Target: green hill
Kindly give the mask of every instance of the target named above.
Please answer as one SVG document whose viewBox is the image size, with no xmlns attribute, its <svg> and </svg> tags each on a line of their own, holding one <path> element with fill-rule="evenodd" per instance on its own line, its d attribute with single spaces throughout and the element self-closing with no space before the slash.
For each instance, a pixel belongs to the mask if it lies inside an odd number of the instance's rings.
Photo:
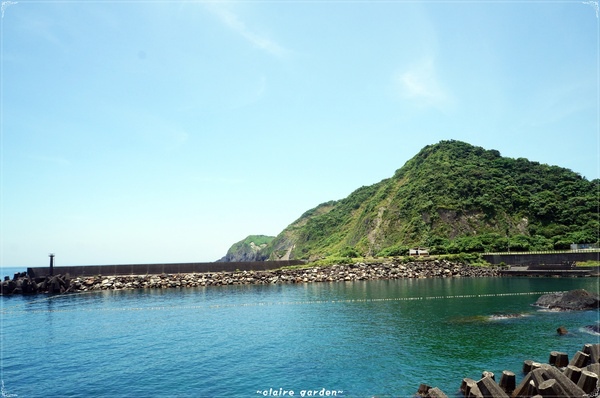
<svg viewBox="0 0 600 398">
<path fill-rule="evenodd" d="M 569 169 L 537 163 L 523 158 L 514 159 L 503 157 L 495 150 L 488 150 L 458 141 L 444 141 L 424 148 L 391 177 L 369 186 L 363 186 L 342 200 L 324 203 L 306 212 L 271 241 L 261 252 L 270 259 L 316 259 L 332 255 L 343 256 L 377 256 L 405 254 L 410 246 L 429 246 L 431 254 L 515 250 L 533 250 L 566 249 L 572 243 L 593 243 L 598 241 L 598 203 L 599 180 L 589 181 Z"/>
<path fill-rule="evenodd" d="M 251 235 L 232 245 L 225 256 L 217 261 L 222 262 L 233 262 L 256 261 L 264 261 L 268 259 L 268 254 L 264 255 L 264 250 L 267 246 L 275 237 L 262 235 Z"/>
</svg>

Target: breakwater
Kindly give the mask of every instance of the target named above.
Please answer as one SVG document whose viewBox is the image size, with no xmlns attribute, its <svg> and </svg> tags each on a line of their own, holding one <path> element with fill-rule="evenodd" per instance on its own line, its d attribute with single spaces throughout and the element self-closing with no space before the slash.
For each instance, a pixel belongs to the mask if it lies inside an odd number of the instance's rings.
<svg viewBox="0 0 600 398">
<path fill-rule="evenodd" d="M 600 358 L 600 344 L 585 344 L 569 361 L 567 353 L 555 351 L 550 352 L 547 364 L 525 359 L 521 373 L 525 375 L 517 386 L 516 381 L 516 375 L 513 371 L 504 370 L 498 382 L 493 372 L 483 371 L 481 378 L 477 381 L 470 378 L 464 378 L 460 386 L 460 391 L 464 397 L 472 398 L 489 397 L 493 398 L 524 397 L 554 398 L 563 397 L 595 397 L 599 396 Z M 438 388 L 422 384 L 416 394 L 425 398 L 437 398 L 448 397 L 443 391 Z"/>
<path fill-rule="evenodd" d="M 498 276 L 498 267 L 476 267 L 465 264 L 441 260 L 434 261 L 393 262 L 381 263 L 362 263 L 291 269 L 230 271 L 195 273 L 170 273 L 135 275 L 105 275 L 83 276 L 72 278 L 68 275 L 56 275 L 36 278 L 24 273 L 16 275 L 12 280 L 4 280 L 0 286 L 2 295 L 17 294 L 52 293 L 64 293 L 106 290 L 155 288 L 175 288 L 234 285 L 327 282 L 356 281 L 383 279 L 418 278 L 487 277 Z"/>
<path fill-rule="evenodd" d="M 213 262 L 191 263 L 164 263 L 142 264 L 98 265 L 61 266 L 53 267 L 53 272 L 50 272 L 50 267 L 33 267 L 27 268 L 27 274 L 32 277 L 44 277 L 51 274 L 58 275 L 65 275 L 69 274 L 71 277 L 105 275 L 136 275 L 159 274 L 198 273 L 245 270 L 270 270 L 285 267 L 305 264 L 305 261 L 299 260 L 288 260 L 286 261 L 267 261 L 245 262 Z"/>
</svg>

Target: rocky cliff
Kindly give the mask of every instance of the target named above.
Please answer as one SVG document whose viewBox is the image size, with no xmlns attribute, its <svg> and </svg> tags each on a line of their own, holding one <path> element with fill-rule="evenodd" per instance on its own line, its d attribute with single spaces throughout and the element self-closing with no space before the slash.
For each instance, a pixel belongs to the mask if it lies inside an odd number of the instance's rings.
<svg viewBox="0 0 600 398">
<path fill-rule="evenodd" d="M 262 235 L 252 235 L 238 242 L 231 246 L 226 255 L 218 261 L 221 262 L 237 262 L 260 261 L 264 261 L 268 259 L 268 254 L 265 254 L 264 250 L 267 246 L 274 238 L 274 237 Z"/>
</svg>

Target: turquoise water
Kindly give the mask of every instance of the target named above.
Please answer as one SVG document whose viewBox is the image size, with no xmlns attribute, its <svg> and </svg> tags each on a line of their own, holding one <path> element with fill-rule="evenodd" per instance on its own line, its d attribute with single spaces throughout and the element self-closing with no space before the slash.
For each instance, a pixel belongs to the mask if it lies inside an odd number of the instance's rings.
<svg viewBox="0 0 600 398">
<path fill-rule="evenodd" d="M 581 327 L 598 322 L 598 312 L 559 313 L 539 311 L 531 305 L 539 295 L 529 293 L 567 290 L 581 288 L 598 291 L 598 280 L 587 278 L 560 279 L 556 278 L 463 278 L 378 281 L 289 285 L 263 285 L 181 289 L 113 291 L 59 296 L 1 297 L 1 378 L 5 394 L 21 397 L 253 397 L 290 395 L 293 390 L 294 396 L 393 397 L 412 397 L 421 383 L 439 387 L 449 395 L 454 396 L 463 377 L 478 379 L 484 369 L 500 374 L 505 368 L 519 373 L 524 359 L 547 362 L 550 350 L 566 351 L 570 357 L 586 343 L 599 343 L 599 336 L 585 332 Z M 519 318 L 490 320 L 489 316 L 503 313 L 524 314 Z M 556 327 L 563 325 L 572 333 L 561 337 L 556 334 Z"/>
</svg>

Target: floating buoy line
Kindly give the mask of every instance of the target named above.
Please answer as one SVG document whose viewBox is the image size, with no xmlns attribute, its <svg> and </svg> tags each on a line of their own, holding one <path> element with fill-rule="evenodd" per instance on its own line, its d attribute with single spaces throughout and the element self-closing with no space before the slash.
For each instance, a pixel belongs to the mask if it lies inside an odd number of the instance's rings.
<svg viewBox="0 0 600 398">
<path fill-rule="evenodd" d="M 256 307 L 262 307 L 288 305 L 310 305 L 329 304 L 362 303 L 398 302 L 409 301 L 420 301 L 453 299 L 476 298 L 521 296 L 540 295 L 563 292 L 565 291 L 545 291 L 543 292 L 524 292 L 502 293 L 476 294 L 441 296 L 407 297 L 379 298 L 348 299 L 336 300 L 311 300 L 289 301 L 260 302 L 248 303 L 214 304 L 160 306 L 136 307 L 85 308 L 43 309 L 27 309 L 28 306 L 42 302 L 48 302 L 65 297 L 71 297 L 82 294 L 90 294 L 88 292 L 52 296 L 9 307 L 4 307 L 0 308 L 0 315 L 41 313 L 78 312 L 112 312 L 135 311 L 154 311 L 177 310 L 205 310 L 227 308 Z"/>
</svg>

